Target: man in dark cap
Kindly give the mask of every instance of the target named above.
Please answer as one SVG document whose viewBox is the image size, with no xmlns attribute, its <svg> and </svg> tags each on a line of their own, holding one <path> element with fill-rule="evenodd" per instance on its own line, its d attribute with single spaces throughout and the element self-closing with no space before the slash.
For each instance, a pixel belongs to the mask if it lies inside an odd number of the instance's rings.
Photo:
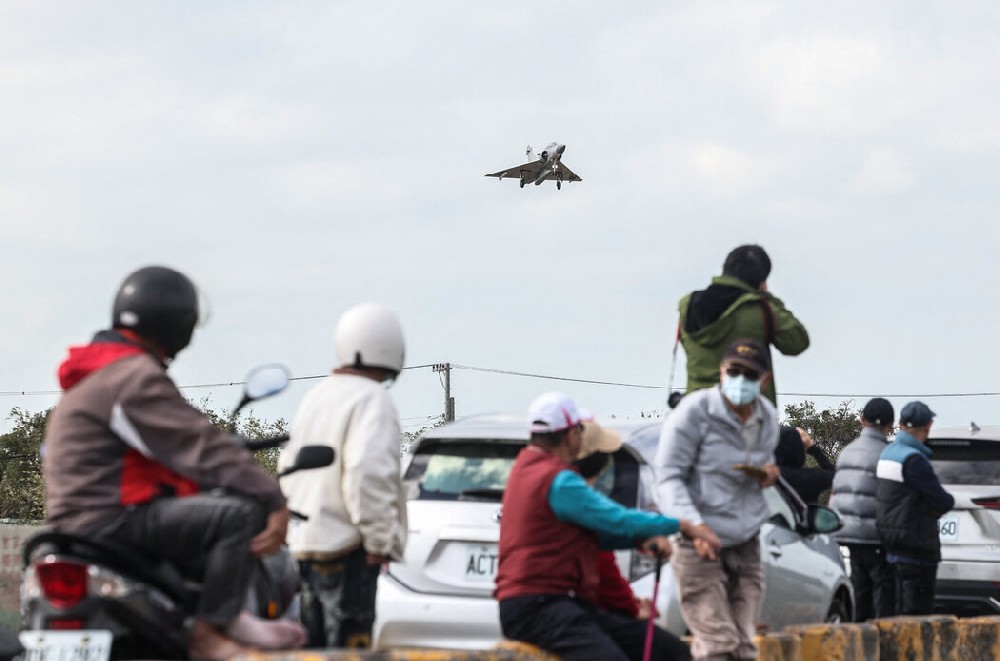
<svg viewBox="0 0 1000 661">
<path fill-rule="evenodd" d="M 900 415 L 900 429 L 894 441 L 883 450 L 877 465 L 877 528 L 887 553 L 887 561 L 894 566 L 896 589 L 896 612 L 900 615 L 932 614 L 937 567 L 941 558 L 937 519 L 954 506 L 954 497 L 943 489 L 929 461 L 932 452 L 926 443 L 935 413 L 921 401 L 913 401 L 904 406 Z"/>
<path fill-rule="evenodd" d="M 885 398 L 878 397 L 870 400 L 864 407 L 860 417 L 862 428 L 860 436 L 846 446 L 838 456 L 829 505 L 840 512 L 844 525 L 836 534 L 837 541 L 849 549 L 851 566 L 850 578 L 855 591 L 856 621 L 894 616 L 895 612 L 895 579 L 876 528 L 877 488 L 876 466 L 882 453 L 887 447 L 894 424 L 894 409 Z"/>
<path fill-rule="evenodd" d="M 686 354 L 687 366 L 687 392 L 719 384 L 718 367 L 724 352 L 733 340 L 740 338 L 754 339 L 766 348 L 767 362 L 771 365 L 769 345 L 773 345 L 784 355 L 798 355 L 809 347 L 809 337 L 804 325 L 784 306 L 783 302 L 768 291 L 767 280 L 771 270 L 771 260 L 760 245 L 742 245 L 731 251 L 724 261 L 721 275 L 713 278 L 709 287 L 685 296 L 679 303 L 679 319 L 678 336 Z M 775 387 L 772 377 L 763 387 L 763 394 L 776 405 Z"/>
<path fill-rule="evenodd" d="M 775 483 L 780 473 L 773 459 L 778 436 L 777 412 L 771 402 L 760 393 L 771 377 L 766 347 L 750 338 L 736 340 L 727 347 L 718 366 L 720 385 L 687 394 L 664 423 L 654 463 L 660 509 L 690 520 L 697 527 L 707 527 L 717 535 L 722 549 L 711 549 L 701 539 L 679 540 L 673 562 L 682 613 L 693 635 L 691 651 L 693 659 L 755 659 L 758 651 L 754 640 L 764 584 L 760 553 L 759 530 L 771 515 L 762 489 Z"/>
</svg>

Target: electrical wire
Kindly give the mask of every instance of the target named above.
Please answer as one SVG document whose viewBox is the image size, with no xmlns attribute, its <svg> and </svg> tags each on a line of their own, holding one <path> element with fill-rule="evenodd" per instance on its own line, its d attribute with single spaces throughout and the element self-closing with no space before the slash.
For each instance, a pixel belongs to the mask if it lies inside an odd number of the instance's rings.
<svg viewBox="0 0 1000 661">
<path fill-rule="evenodd" d="M 489 368 L 451 363 L 451 368 L 464 370 L 546 380 L 630 388 L 657 390 L 668 390 L 667 386 L 660 385 L 640 384 L 540 374 L 495 368 Z M 881 397 L 904 398 L 942 398 L 991 397 L 1000 396 L 1000 392 L 990 391 L 977 392 L 937 393 L 903 393 L 891 394 L 786 392 L 779 392 L 778 396 L 789 397 L 839 398 L 843 399 Z M 237 381 L 182 385 L 178 389 L 198 389 L 240 386 L 246 384 L 244 380 Z M 21 390 L 17 391 L 0 391 L 0 396 L 60 395 L 62 390 L 40 390 L 34 391 Z M 308 375 L 310 376 L 291 377 L 290 381 L 305 381 L 326 378 L 328 374 Z M 402 367 L 403 370 L 412 370 L 433 368 L 446 363 L 434 363 Z"/>
</svg>

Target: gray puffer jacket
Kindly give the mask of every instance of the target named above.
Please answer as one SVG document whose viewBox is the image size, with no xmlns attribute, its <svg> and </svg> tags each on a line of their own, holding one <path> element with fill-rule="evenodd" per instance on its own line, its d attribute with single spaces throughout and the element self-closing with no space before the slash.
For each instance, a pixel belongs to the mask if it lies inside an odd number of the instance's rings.
<svg viewBox="0 0 1000 661">
<path fill-rule="evenodd" d="M 889 441 L 877 427 L 864 427 L 860 436 L 845 447 L 838 456 L 829 505 L 840 512 L 844 526 L 835 536 L 840 544 L 881 544 L 876 526 L 877 489 L 876 466 L 882 453 Z"/>
</svg>

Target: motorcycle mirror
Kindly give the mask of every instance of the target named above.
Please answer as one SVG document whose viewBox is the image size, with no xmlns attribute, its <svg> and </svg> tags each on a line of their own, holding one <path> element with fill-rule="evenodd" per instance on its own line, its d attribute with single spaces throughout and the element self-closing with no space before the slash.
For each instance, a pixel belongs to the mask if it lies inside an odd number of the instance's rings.
<svg viewBox="0 0 1000 661">
<path fill-rule="evenodd" d="M 300 470 L 319 468 L 331 465 L 335 459 L 335 452 L 333 448 L 328 446 L 304 446 L 299 449 L 294 463 L 279 474 L 280 478 Z"/>
<path fill-rule="evenodd" d="M 230 426 L 232 427 L 240 410 L 250 402 L 265 398 L 281 392 L 287 387 L 290 381 L 290 375 L 287 369 L 281 365 L 265 365 L 253 369 L 248 375 L 245 382 L 242 396 L 240 402 L 232 412 L 230 418 Z"/>
</svg>

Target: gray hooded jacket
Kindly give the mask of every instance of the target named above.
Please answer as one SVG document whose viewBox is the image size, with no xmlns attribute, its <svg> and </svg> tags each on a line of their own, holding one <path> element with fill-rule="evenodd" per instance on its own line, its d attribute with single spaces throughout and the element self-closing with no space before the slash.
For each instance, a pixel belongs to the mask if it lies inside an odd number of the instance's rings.
<svg viewBox="0 0 1000 661">
<path fill-rule="evenodd" d="M 877 490 L 876 468 L 881 452 L 887 447 L 888 441 L 884 434 L 876 427 L 864 427 L 860 436 L 845 447 L 838 457 L 829 505 L 840 512 L 843 523 L 842 529 L 836 533 L 836 540 L 842 544 L 881 544 L 876 526 Z"/>
<path fill-rule="evenodd" d="M 695 524 L 706 523 L 716 533 L 724 547 L 740 544 L 753 538 L 771 514 L 758 481 L 733 468 L 734 464 L 766 465 L 774 462 L 774 452 L 778 437 L 777 413 L 770 401 L 760 395 L 748 424 L 759 424 L 756 440 L 749 442 L 744 438 L 743 424 L 724 399 L 719 386 L 688 393 L 664 422 L 655 459 L 658 499 L 661 510 L 669 516 L 687 519 Z"/>
</svg>

